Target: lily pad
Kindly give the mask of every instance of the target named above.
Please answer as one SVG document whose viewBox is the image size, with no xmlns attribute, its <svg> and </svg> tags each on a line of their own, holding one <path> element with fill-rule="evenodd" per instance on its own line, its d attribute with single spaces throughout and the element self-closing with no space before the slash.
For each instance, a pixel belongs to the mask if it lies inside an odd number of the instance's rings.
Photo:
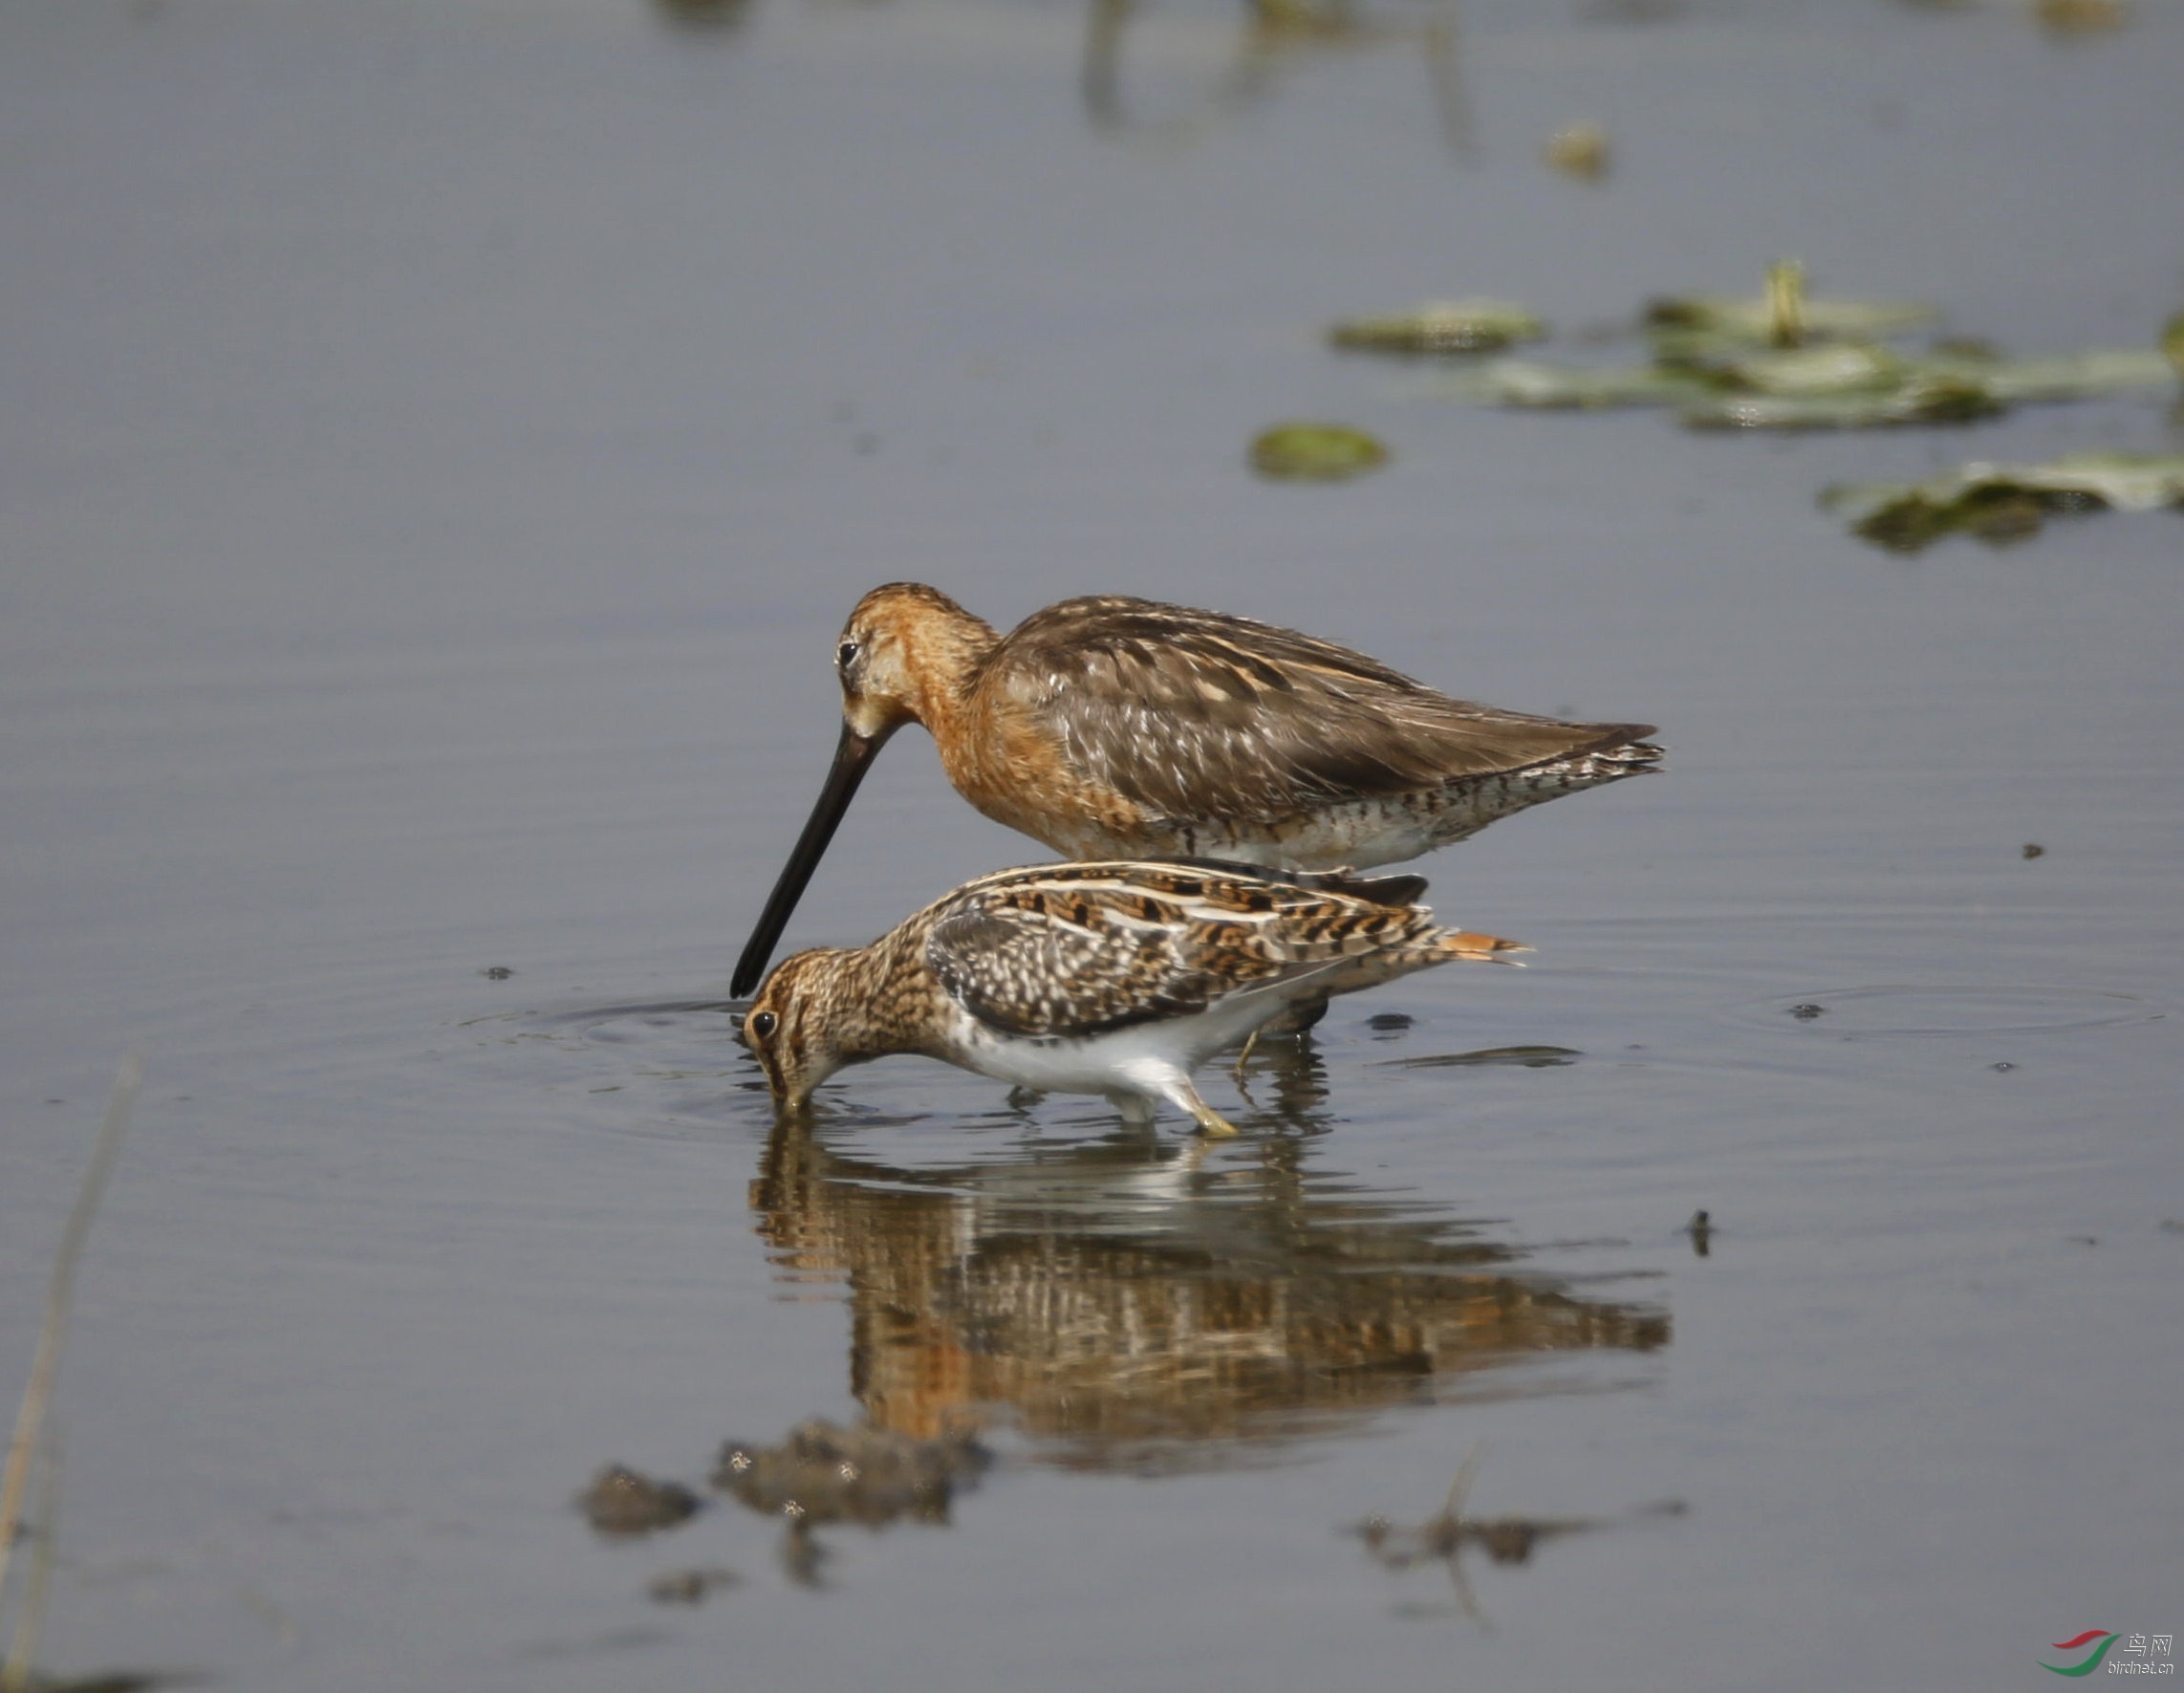
<svg viewBox="0 0 2184 1693">
<path fill-rule="evenodd" d="M 2036 0 L 2035 12 L 2041 26 L 2057 34 L 2088 33 L 2121 29 L 2129 20 L 2130 9 L 2125 0 Z"/>
<path fill-rule="evenodd" d="M 1772 294 L 1744 298 L 1700 295 L 1654 299 L 1646 310 L 1647 328 L 1656 331 L 1691 331 L 1733 337 L 1749 344 L 1784 345 L 1778 324 L 1779 303 Z M 1935 321 L 1939 312 L 1928 303 L 1910 301 L 1850 301 L 1801 299 L 1796 306 L 1796 334 L 1789 344 L 1849 337 L 1875 337 L 1904 333 Z"/>
<path fill-rule="evenodd" d="M 1748 354 L 1719 367 L 1717 373 L 1722 380 L 1748 391 L 1777 396 L 1812 396 L 1875 392 L 1896 388 L 1906 380 L 1907 363 L 1903 357 L 1870 341 L 1844 341 L 1778 352 Z"/>
<path fill-rule="evenodd" d="M 2177 380 L 2178 371 L 2163 352 L 2122 349 L 2094 349 L 2074 355 L 2017 359 L 1975 357 L 1939 352 L 1918 362 L 1923 369 L 1977 380 L 1992 397 L 2000 402 L 2059 402 L 2099 397 L 2134 388 L 2165 385 Z"/>
<path fill-rule="evenodd" d="M 1405 355 L 1461 354 L 1500 351 L 1519 342 L 1542 338 L 1547 331 L 1542 319 L 1520 305 L 1489 299 L 1426 302 L 1402 314 L 1358 319 L 1336 324 L 1328 331 L 1330 342 L 1337 347 Z"/>
<path fill-rule="evenodd" d="M 1543 158 L 1550 167 L 1582 181 L 1594 184 L 1606 176 L 1611 164 L 1611 147 L 1606 130 L 1596 122 L 1578 122 L 1555 131 L 1543 149 Z"/>
<path fill-rule="evenodd" d="M 1822 506 L 1845 516 L 1857 535 L 1886 550 L 1913 553 L 1952 532 L 1968 532 L 1996 546 L 2029 537 L 2054 513 L 2108 510 L 2140 511 L 2184 506 L 2184 455 L 2069 454 L 2039 467 L 1973 463 L 1923 484 L 1832 487 L 1822 495 Z"/>
<path fill-rule="evenodd" d="M 1584 367 L 1561 366 L 1526 358 L 1507 358 L 1493 361 L 1463 380 L 1460 391 L 1467 398 L 1506 406 L 1549 409 L 1596 409 L 1619 406 L 1675 404 L 1697 399 L 1708 392 L 1711 384 L 1698 374 L 1653 365 Z"/>
<path fill-rule="evenodd" d="M 1510 358 L 1486 365 L 1460 384 L 1465 398 L 1515 407 L 1577 409 L 1653 404 L 1677 405 L 1682 421 L 1693 427 L 1806 429 L 1961 423 L 1999 416 L 2013 404 L 2087 399 L 2173 382 L 2175 378 L 2162 353 L 2101 349 L 2067 357 L 2011 359 L 1956 352 L 1922 357 L 1857 340 L 1775 352 L 1739 351 L 1723 358 L 1719 344 L 1704 358 L 1680 357 L 1647 366 L 1578 367 Z"/>
<path fill-rule="evenodd" d="M 1756 298 L 1699 296 L 1654 301 L 1646 315 L 1654 360 L 1646 365 L 1568 365 L 1508 356 L 1424 386 L 1423 393 L 1520 408 L 1596 409 L 1634 405 L 1673 405 L 1687 426 L 1711 429 L 1833 429 L 1968 423 L 1999 416 L 2017 403 L 2082 400 L 2173 383 L 2184 370 L 2184 314 L 2165 327 L 2159 349 L 2093 349 L 2066 356 L 2007 358 L 1983 342 L 1939 338 L 1922 353 L 1884 340 L 1933 321 L 1936 310 L 1924 302 L 1819 301 L 1806 298 L 1803 265 L 1785 260 L 1769 267 L 1765 291 Z M 1336 331 L 1367 345 L 1367 332 L 1411 320 L 1387 319 Z M 1385 343 L 1416 351 L 1415 339 Z"/>
<path fill-rule="evenodd" d="M 1294 422 L 1269 428 L 1255 439 L 1249 452 L 1251 466 L 1264 477 L 1285 480 L 1344 480 L 1376 468 L 1388 462 L 1389 450 L 1374 437 L 1347 425 Z"/>
<path fill-rule="evenodd" d="M 1685 407 L 1679 417 L 1687 426 L 1701 428 L 1822 429 L 1971 423 L 2001 415 L 2007 408 L 1976 380 L 1916 370 L 1905 380 L 1886 389 L 1847 390 L 1831 393 L 1753 393 L 1718 395 Z"/>
</svg>

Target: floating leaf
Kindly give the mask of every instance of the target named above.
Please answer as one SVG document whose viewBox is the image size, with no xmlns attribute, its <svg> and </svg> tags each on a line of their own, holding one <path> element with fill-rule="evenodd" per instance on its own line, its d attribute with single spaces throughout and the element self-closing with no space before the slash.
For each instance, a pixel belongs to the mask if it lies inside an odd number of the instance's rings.
<svg viewBox="0 0 2184 1693">
<path fill-rule="evenodd" d="M 2000 402 L 2058 402 L 2098 397 L 2138 387 L 2167 385 L 2179 374 L 2163 352 L 2095 349 L 2074 355 L 2016 359 L 1941 352 L 1919 361 L 1921 368 L 1976 380 Z"/>
<path fill-rule="evenodd" d="M 1503 350 L 1520 341 L 1539 339 L 1546 333 L 1543 320 L 1520 305 L 1489 299 L 1427 302 L 1406 313 L 1337 323 L 1328 332 L 1330 341 L 1337 347 L 1399 354 L 1466 354 Z"/>
<path fill-rule="evenodd" d="M 1914 553 L 1951 532 L 1968 532 L 1998 546 L 2037 533 L 2051 513 L 2106 510 L 2139 511 L 2184 505 L 2184 456 L 2147 456 L 2113 453 L 2068 454 L 2041 467 L 1974 463 L 1920 485 L 1877 484 L 1832 488 L 1821 496 L 1824 507 L 1844 515 L 1860 537 L 1888 550 Z"/>
<path fill-rule="evenodd" d="M 1869 342 L 1847 341 L 1773 353 L 1748 354 L 1718 368 L 1720 379 L 1756 393 L 1784 396 L 1811 396 L 1879 391 L 1898 387 L 1906 380 L 1906 359 L 1883 347 Z"/>
<path fill-rule="evenodd" d="M 1460 388 L 1465 397 L 1514 407 L 1594 409 L 1619 406 L 1681 403 L 1708 393 L 1709 382 L 1694 373 L 1651 366 L 1570 367 L 1514 358 L 1494 360 L 1464 380 Z"/>
<path fill-rule="evenodd" d="M 1685 407 L 1679 418 L 1690 427 L 1798 429 L 1849 428 L 1970 423 L 2000 415 L 2007 408 L 1976 380 L 1929 372 L 1914 372 L 1906 380 L 1887 389 L 1799 394 L 1720 394 Z"/>
<path fill-rule="evenodd" d="M 1597 123 L 1579 122 L 1556 131 L 1545 145 L 1542 156 L 1551 168 L 1587 182 L 1598 182 L 1608 173 L 1611 156 L 1608 133 Z"/>
<path fill-rule="evenodd" d="M 2035 11 L 2039 23 L 2052 33 L 2062 34 L 2096 33 L 2119 29 L 2129 21 L 2130 10 L 2123 0 L 2036 0 Z"/>
<path fill-rule="evenodd" d="M 1645 320 L 1649 329 L 1697 331 L 1736 337 L 1752 344 L 1776 344 L 1780 299 L 1772 293 L 1754 298 L 1690 296 L 1654 299 L 1647 308 Z M 1799 340 L 1883 336 L 1914 329 L 1935 320 L 1936 308 L 1921 302 L 1870 302 L 1802 299 L 1797 306 Z"/>
<path fill-rule="evenodd" d="M 1361 474 L 1386 464 L 1390 452 L 1377 439 L 1362 431 L 1341 424 L 1292 423 L 1270 428 L 1255 439 L 1250 449 L 1250 465 L 1265 477 L 1287 480 L 1342 480 Z"/>
<path fill-rule="evenodd" d="M 1770 353 L 1713 338 L 1700 356 L 1690 343 L 1652 366 L 1576 367 L 1512 358 L 1496 360 L 1456 384 L 1462 398 L 1514 407 L 1580 409 L 1657 403 L 1681 406 L 1682 421 L 1695 427 L 1806 429 L 1958 423 L 1993 418 L 2016 403 L 2081 400 L 2169 383 L 2176 379 L 2163 353 L 2103 349 L 2054 358 L 2009 359 L 1958 351 L 1923 357 L 1854 340 Z"/>
</svg>

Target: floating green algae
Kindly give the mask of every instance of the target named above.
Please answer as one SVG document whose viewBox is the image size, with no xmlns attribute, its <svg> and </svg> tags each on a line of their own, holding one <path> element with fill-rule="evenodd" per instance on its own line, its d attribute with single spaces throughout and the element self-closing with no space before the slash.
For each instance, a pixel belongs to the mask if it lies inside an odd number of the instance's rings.
<svg viewBox="0 0 2184 1693">
<path fill-rule="evenodd" d="M 1291 423 L 1271 427 L 1253 440 L 1249 454 L 1250 466 L 1263 476 L 1280 480 L 1344 480 L 1384 466 L 1390 456 L 1387 447 L 1372 435 L 1346 425 L 1312 423 Z"/>
<path fill-rule="evenodd" d="M 1404 313 L 1351 320 L 1333 325 L 1327 333 L 1330 344 L 1342 348 L 1405 355 L 1470 354 L 1500 351 L 1517 343 L 1541 338 L 1547 332 L 1541 318 L 1520 305 L 1489 298 L 1426 302 Z"/>
<path fill-rule="evenodd" d="M 1924 483 L 1838 486 L 1821 495 L 1823 507 L 1845 516 L 1857 536 L 1888 551 L 1914 553 L 1949 534 L 1962 532 L 2000 546 L 2037 534 L 2050 514 L 2105 510 L 2140 511 L 2184 506 L 2184 456 L 2092 452 L 2065 455 L 2038 467 L 1974 463 Z"/>
</svg>

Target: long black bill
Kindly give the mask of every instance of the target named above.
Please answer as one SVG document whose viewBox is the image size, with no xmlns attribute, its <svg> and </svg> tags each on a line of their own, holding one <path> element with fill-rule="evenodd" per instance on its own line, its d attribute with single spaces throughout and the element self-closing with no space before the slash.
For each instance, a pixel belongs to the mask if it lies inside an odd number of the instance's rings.
<svg viewBox="0 0 2184 1693">
<path fill-rule="evenodd" d="M 731 984 L 731 996 L 741 997 L 752 992 L 763 976 L 774 947 L 884 738 L 868 740 L 845 723 L 831 770 L 811 813 L 737 964 Z"/>
</svg>

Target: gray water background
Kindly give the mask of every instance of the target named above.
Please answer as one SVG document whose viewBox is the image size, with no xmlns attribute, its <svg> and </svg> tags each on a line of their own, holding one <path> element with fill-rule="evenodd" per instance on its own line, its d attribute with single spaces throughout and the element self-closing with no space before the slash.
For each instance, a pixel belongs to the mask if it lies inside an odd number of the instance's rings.
<svg viewBox="0 0 2184 1693">
<path fill-rule="evenodd" d="M 118 1058 L 140 1051 L 147 1085 L 85 1265 L 55 1417 L 66 1446 L 49 1666 L 194 1669 L 231 1688 L 2035 1686 L 2055 1639 L 2184 1621 L 2180 1300 L 2178 649 L 2184 528 L 2170 514 L 2067 521 L 2010 552 L 1955 540 L 1911 561 L 1867 550 L 1813 504 L 1821 486 L 2093 446 L 2175 450 L 2169 395 L 2030 410 L 1976 430 L 1755 439 L 1691 436 L 1657 415 L 1517 416 L 1406 399 L 1398 369 L 1327 352 L 1325 322 L 1437 294 L 1513 295 L 1574 332 L 1669 291 L 1749 292 L 1771 258 L 1804 258 L 1822 293 L 1935 299 L 1952 328 L 2030 353 L 2147 341 L 2184 299 L 2184 11 L 2151 0 L 2116 33 L 2059 39 L 2013 6 L 1467 7 L 1440 87 L 1405 10 L 1386 39 L 1293 53 L 1249 101 L 1213 102 L 1240 36 L 1225 8 L 1148 9 L 1126 36 L 1121 128 L 1080 98 L 1086 14 L 1035 0 L 757 0 L 728 28 L 617 4 L 25 0 L 0 11 L 0 1384 L 27 1371 L 51 1260 Z M 807 1206 L 837 1246 L 880 1216 L 856 1268 L 762 1237 L 769 1112 L 714 1002 L 833 746 L 832 636 L 863 588 L 928 579 L 1002 625 L 1067 594 L 1122 590 L 1224 607 L 1343 639 L 1454 691 L 1518 708 L 1658 722 L 1669 773 L 1533 811 L 1424 864 L 1443 917 L 1534 944 L 1529 970 L 1446 969 L 1337 1006 L 1302 1082 L 1207 1083 L 1248 1132 L 1189 1177 L 1176 1123 L 1147 1150 L 1089 1099 L 1011 1112 L 991 1083 L 908 1059 L 849 1072 L 829 1094 Z M 942 1293 L 1000 1301 L 979 1266 L 1020 1238 L 1076 1241 L 1094 1303 L 1113 1256 L 1151 1238 L 1185 1291 L 1200 1270 L 1340 1302 L 1299 1241 L 1381 1242 L 1415 1292 L 1453 1241 L 1515 1277 L 1497 1297 L 1638 1313 L 1654 1343 L 1495 1351 L 1338 1405 L 1311 1387 L 1212 1432 L 1192 1422 L 1188 1369 L 1126 1443 L 1049 1432 L 998 1407 L 999 1467 L 938 1527 L 832 1530 L 821 1590 L 775 1564 L 776 1527 L 725 1502 L 669 1537 L 604 1545 L 568 1502 L 604 1460 L 701 1482 L 720 1443 L 859 1414 L 881 1270 L 943 1246 Z M 962 805 L 915 734 L 880 761 L 789 938 L 861 942 L 965 876 L 1042 855 Z M 1619 1519 L 1510 1566 L 1384 1570 L 1341 1530 L 1373 1512 L 1418 1522 L 1482 1440 L 1475 1512 Z M 1343 488 L 1268 486 L 1243 467 L 1249 436 L 1288 416 L 1342 418 L 1383 434 L 1395 465 Z M 1583 117 L 1609 126 L 1617 167 L 1589 187 L 1538 162 L 1547 133 Z M 746 1580 L 695 1611 L 647 1601 L 653 1573 L 723 1563 Z M 1385 1064 L 1520 1044 L 1582 1053 L 1543 1068 Z"/>
</svg>

